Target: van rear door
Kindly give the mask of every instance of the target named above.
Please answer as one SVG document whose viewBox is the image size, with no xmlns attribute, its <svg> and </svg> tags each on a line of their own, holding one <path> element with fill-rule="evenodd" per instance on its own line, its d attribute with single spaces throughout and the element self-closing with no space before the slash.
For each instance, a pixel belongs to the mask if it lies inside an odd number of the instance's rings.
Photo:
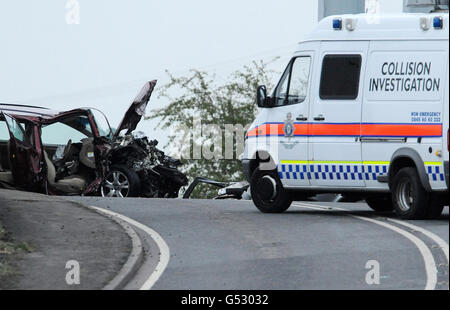
<svg viewBox="0 0 450 310">
<path fill-rule="evenodd" d="M 443 121 L 444 119 L 443 125 L 444 137 L 443 144 L 444 164 L 445 168 L 444 173 L 445 173 L 447 189 L 449 186 L 449 154 L 450 148 L 449 125 L 449 55 L 447 52 L 447 65 L 446 84 L 445 82 L 446 87 L 444 101 L 444 116 Z"/>
<path fill-rule="evenodd" d="M 432 189 L 442 190 L 446 188 L 443 164 L 446 154 L 446 141 L 448 118 L 448 99 L 445 107 L 444 91 L 448 88 L 448 84 L 446 71 L 448 64 L 448 41 L 440 40 L 404 40 L 400 41 L 371 41 L 365 80 L 365 90 L 362 117 L 362 128 L 361 132 L 363 161 L 371 165 L 365 165 L 369 173 L 366 179 L 366 186 L 373 188 L 388 188 L 388 184 L 377 182 L 377 175 L 382 174 L 387 176 L 393 154 L 403 148 L 415 151 L 420 157 L 424 164 Z"/>
<path fill-rule="evenodd" d="M 360 138 L 361 128 L 361 117 L 364 75 L 366 64 L 366 58 L 369 42 L 365 41 L 322 42 L 319 61 L 322 65 L 315 79 L 316 87 L 318 94 L 310 109 L 310 152 L 309 157 L 310 163 L 311 185 L 319 187 L 365 187 L 362 159 Z"/>
</svg>

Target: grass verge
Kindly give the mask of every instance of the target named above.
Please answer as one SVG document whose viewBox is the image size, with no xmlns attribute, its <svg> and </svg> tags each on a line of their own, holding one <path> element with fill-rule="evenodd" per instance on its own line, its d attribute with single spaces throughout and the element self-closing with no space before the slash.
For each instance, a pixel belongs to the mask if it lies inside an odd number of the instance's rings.
<svg viewBox="0 0 450 310">
<path fill-rule="evenodd" d="M 14 259 L 18 255 L 31 252 L 32 250 L 31 246 L 24 242 L 16 242 L 12 239 L 4 228 L 0 221 L 0 283 L 2 282 L 2 278 L 8 276 L 15 274 Z"/>
</svg>

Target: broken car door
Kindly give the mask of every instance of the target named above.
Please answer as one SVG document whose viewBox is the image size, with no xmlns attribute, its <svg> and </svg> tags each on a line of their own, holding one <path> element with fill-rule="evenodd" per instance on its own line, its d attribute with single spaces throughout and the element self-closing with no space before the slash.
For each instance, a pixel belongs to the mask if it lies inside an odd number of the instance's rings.
<svg viewBox="0 0 450 310">
<path fill-rule="evenodd" d="M 33 142 L 32 142 L 34 134 L 30 136 L 26 134 L 24 127 L 14 118 L 8 114 L 2 113 L 7 125 L 10 137 L 9 144 L 9 157 L 11 164 L 11 169 L 15 185 L 31 190 L 38 190 L 42 185 L 41 181 L 42 179 L 41 161 L 40 156 Z M 34 128 L 31 130 L 34 132 Z"/>
</svg>

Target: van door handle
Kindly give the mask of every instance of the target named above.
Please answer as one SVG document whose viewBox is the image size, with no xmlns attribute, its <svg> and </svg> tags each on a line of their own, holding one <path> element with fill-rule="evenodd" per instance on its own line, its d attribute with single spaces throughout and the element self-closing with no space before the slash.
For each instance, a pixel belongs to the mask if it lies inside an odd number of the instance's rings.
<svg viewBox="0 0 450 310">
<path fill-rule="evenodd" d="M 308 118 L 302 115 L 300 115 L 295 119 L 298 121 L 307 121 L 308 119 Z"/>
<path fill-rule="evenodd" d="M 319 115 L 313 118 L 315 119 L 313 120 L 318 121 L 324 121 L 325 119 L 326 118 L 322 115 Z"/>
</svg>

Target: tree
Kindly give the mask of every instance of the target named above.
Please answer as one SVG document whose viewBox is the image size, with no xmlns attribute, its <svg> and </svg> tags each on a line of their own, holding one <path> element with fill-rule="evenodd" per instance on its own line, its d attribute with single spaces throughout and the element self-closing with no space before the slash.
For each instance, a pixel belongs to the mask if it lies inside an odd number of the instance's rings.
<svg viewBox="0 0 450 310">
<path fill-rule="evenodd" d="M 189 177 L 191 181 L 196 177 L 201 176 L 224 182 L 237 181 L 242 181 L 244 177 L 239 156 L 243 151 L 245 131 L 254 119 L 258 108 L 255 103 L 256 90 L 259 85 L 266 85 L 268 89 L 272 87 L 271 78 L 275 71 L 267 69 L 268 65 L 277 59 L 269 62 L 256 61 L 231 74 L 227 81 L 223 83 L 218 83 L 215 76 L 203 71 L 195 70 L 190 70 L 188 75 L 184 77 L 175 77 L 167 71 L 170 81 L 160 89 L 159 97 L 168 99 L 169 103 L 164 108 L 153 110 L 150 119 L 160 119 L 158 127 L 164 130 L 170 130 L 168 147 L 172 152 L 182 156 L 183 170 Z M 191 197 L 196 198 L 210 198 L 217 195 L 217 189 L 210 186 L 200 185 L 194 192 Z"/>
</svg>

